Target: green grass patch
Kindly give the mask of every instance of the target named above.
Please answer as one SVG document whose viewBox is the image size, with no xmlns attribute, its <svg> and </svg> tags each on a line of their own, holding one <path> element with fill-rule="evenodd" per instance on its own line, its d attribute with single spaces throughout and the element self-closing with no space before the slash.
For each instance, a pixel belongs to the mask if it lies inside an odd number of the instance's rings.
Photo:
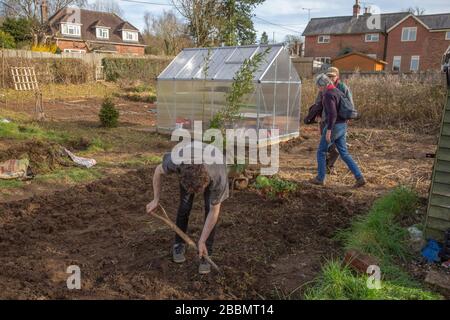
<svg viewBox="0 0 450 320">
<path fill-rule="evenodd" d="M 323 266 L 320 278 L 317 281 L 316 285 L 305 293 L 304 298 L 308 300 L 400 300 L 433 300 L 442 299 L 439 295 L 414 287 L 403 286 L 389 281 L 382 281 L 382 288 L 378 290 L 376 289 L 370 289 L 367 285 L 368 276 L 355 276 L 351 270 L 337 261 L 330 261 Z"/>
<path fill-rule="evenodd" d="M 38 176 L 34 179 L 39 182 L 51 182 L 69 184 L 74 184 L 93 181 L 99 179 L 104 175 L 100 171 L 94 168 L 89 169 L 81 168 L 71 168 L 69 169 L 65 169 L 57 170 L 51 173 L 43 175 Z"/>
<path fill-rule="evenodd" d="M 4 180 L 0 179 L 0 190 L 7 189 L 12 189 L 19 188 L 23 186 L 23 182 L 19 180 Z"/>
<path fill-rule="evenodd" d="M 149 165 L 153 165 L 160 164 L 162 161 L 162 157 L 153 155 L 149 155 L 151 156 L 140 156 L 132 158 L 121 163 L 122 166 L 126 167 L 130 167 L 134 168 L 135 167 L 139 167 Z"/>
<path fill-rule="evenodd" d="M 399 262 L 409 263 L 411 255 L 407 246 L 408 232 L 398 223 L 402 218 L 415 213 L 418 200 L 417 195 L 411 190 L 405 187 L 400 187 L 375 202 L 368 214 L 356 219 L 350 228 L 339 233 L 337 237 L 343 242 L 345 249 L 355 249 L 361 253 L 370 255 L 378 259 L 382 275 L 382 290 L 370 289 L 366 286 L 367 277 L 353 274 L 348 268 L 342 266 L 339 262 L 333 261 L 327 263 L 323 268 L 321 275 L 314 286 L 306 291 L 305 299 L 353 299 L 357 300 L 366 299 L 400 299 L 404 300 L 415 299 L 440 299 L 439 295 L 423 290 L 420 285 L 404 270 L 398 266 Z"/>
<path fill-rule="evenodd" d="M 60 143 L 69 140 L 69 135 L 65 133 L 59 132 L 52 130 L 46 130 L 42 128 L 37 124 L 29 123 L 31 124 L 22 124 L 14 122 L 8 123 L 0 123 L 0 138 L 16 139 L 21 140 L 33 139 L 44 140 L 48 140 Z"/>
</svg>

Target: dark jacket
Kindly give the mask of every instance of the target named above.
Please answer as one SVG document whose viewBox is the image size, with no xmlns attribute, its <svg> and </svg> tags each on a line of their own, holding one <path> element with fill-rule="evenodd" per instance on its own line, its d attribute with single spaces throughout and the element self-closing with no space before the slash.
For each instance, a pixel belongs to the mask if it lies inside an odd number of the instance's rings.
<svg viewBox="0 0 450 320">
<path fill-rule="evenodd" d="M 345 123 L 347 119 L 340 118 L 339 114 L 340 94 L 339 89 L 337 89 L 334 85 L 330 85 L 323 93 L 322 103 L 326 120 L 327 130 L 333 130 L 336 123 Z"/>
<path fill-rule="evenodd" d="M 323 96 L 321 91 L 319 91 L 314 104 L 310 107 L 307 115 L 304 120 L 304 124 L 308 125 L 316 123 L 315 119 L 320 116 L 322 119 L 323 124 L 325 125 L 326 117 L 324 113 L 323 105 L 322 104 L 322 100 Z M 338 81 L 338 83 L 336 87 L 348 97 L 353 104 L 353 97 L 351 92 L 347 85 L 341 81 Z"/>
</svg>

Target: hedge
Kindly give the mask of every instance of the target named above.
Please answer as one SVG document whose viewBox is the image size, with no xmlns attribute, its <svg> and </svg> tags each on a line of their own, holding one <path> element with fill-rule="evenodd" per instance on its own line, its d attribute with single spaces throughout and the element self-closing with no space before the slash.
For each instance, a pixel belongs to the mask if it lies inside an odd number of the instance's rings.
<svg viewBox="0 0 450 320">
<path fill-rule="evenodd" d="M 162 72 L 172 59 L 173 58 L 150 57 L 152 58 L 116 58 L 113 57 L 109 58 L 103 58 L 102 62 L 104 69 L 105 77 L 107 81 L 116 81 L 121 79 L 133 81 L 140 80 L 138 81 L 148 82 L 156 79 L 158 75 Z"/>
<path fill-rule="evenodd" d="M 5 80 L 5 87 L 13 88 L 14 86 L 10 67 L 34 67 L 39 84 L 59 83 L 68 84 L 80 84 L 85 83 L 93 79 L 94 72 L 93 68 L 80 59 L 72 58 L 62 58 L 58 59 L 46 58 L 33 59 L 21 58 L 5 58 L 3 63 L 0 63 L 0 75 Z M 0 87 L 2 84 L 0 80 Z"/>
</svg>

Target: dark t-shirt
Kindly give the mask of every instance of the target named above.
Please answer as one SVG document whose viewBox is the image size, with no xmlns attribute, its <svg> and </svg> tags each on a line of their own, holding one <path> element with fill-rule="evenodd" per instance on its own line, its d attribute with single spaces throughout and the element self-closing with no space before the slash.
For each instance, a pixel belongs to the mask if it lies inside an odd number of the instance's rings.
<svg viewBox="0 0 450 320">
<path fill-rule="evenodd" d="M 226 200 L 229 196 L 229 192 L 228 179 L 227 169 L 225 164 L 205 164 L 206 169 L 208 172 L 211 181 L 207 188 L 210 193 L 210 202 L 213 206 L 221 203 Z M 170 174 L 174 173 L 179 174 L 180 172 L 180 165 L 175 164 L 172 160 L 171 153 L 164 154 L 162 165 L 163 169 L 166 174 Z"/>
</svg>

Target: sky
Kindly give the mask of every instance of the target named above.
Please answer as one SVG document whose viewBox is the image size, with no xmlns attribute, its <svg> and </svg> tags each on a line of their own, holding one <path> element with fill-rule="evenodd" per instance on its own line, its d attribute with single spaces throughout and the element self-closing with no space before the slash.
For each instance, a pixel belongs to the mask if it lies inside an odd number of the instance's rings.
<svg viewBox="0 0 450 320">
<path fill-rule="evenodd" d="M 305 1 L 299 0 L 266 0 L 263 4 L 257 7 L 255 11 L 254 24 L 258 34 L 258 40 L 264 31 L 268 33 L 270 40 L 275 40 L 275 42 L 283 42 L 287 34 L 297 35 L 301 35 L 308 22 L 309 9 L 311 18 L 317 17 L 338 16 L 352 15 L 355 0 L 309 0 Z M 379 9 L 380 13 L 399 12 L 410 7 L 419 7 L 425 9 L 425 14 L 444 13 L 450 13 L 450 0 L 398 0 L 394 1 L 390 0 L 367 0 L 365 2 L 360 0 L 361 6 L 371 6 L 373 10 Z M 124 18 L 140 29 L 144 27 L 143 17 L 146 10 L 155 15 L 159 15 L 165 10 L 169 10 L 173 7 L 153 4 L 133 3 L 121 0 L 117 0 L 124 13 Z M 137 0 L 135 1 L 169 4 L 171 0 Z"/>
</svg>

